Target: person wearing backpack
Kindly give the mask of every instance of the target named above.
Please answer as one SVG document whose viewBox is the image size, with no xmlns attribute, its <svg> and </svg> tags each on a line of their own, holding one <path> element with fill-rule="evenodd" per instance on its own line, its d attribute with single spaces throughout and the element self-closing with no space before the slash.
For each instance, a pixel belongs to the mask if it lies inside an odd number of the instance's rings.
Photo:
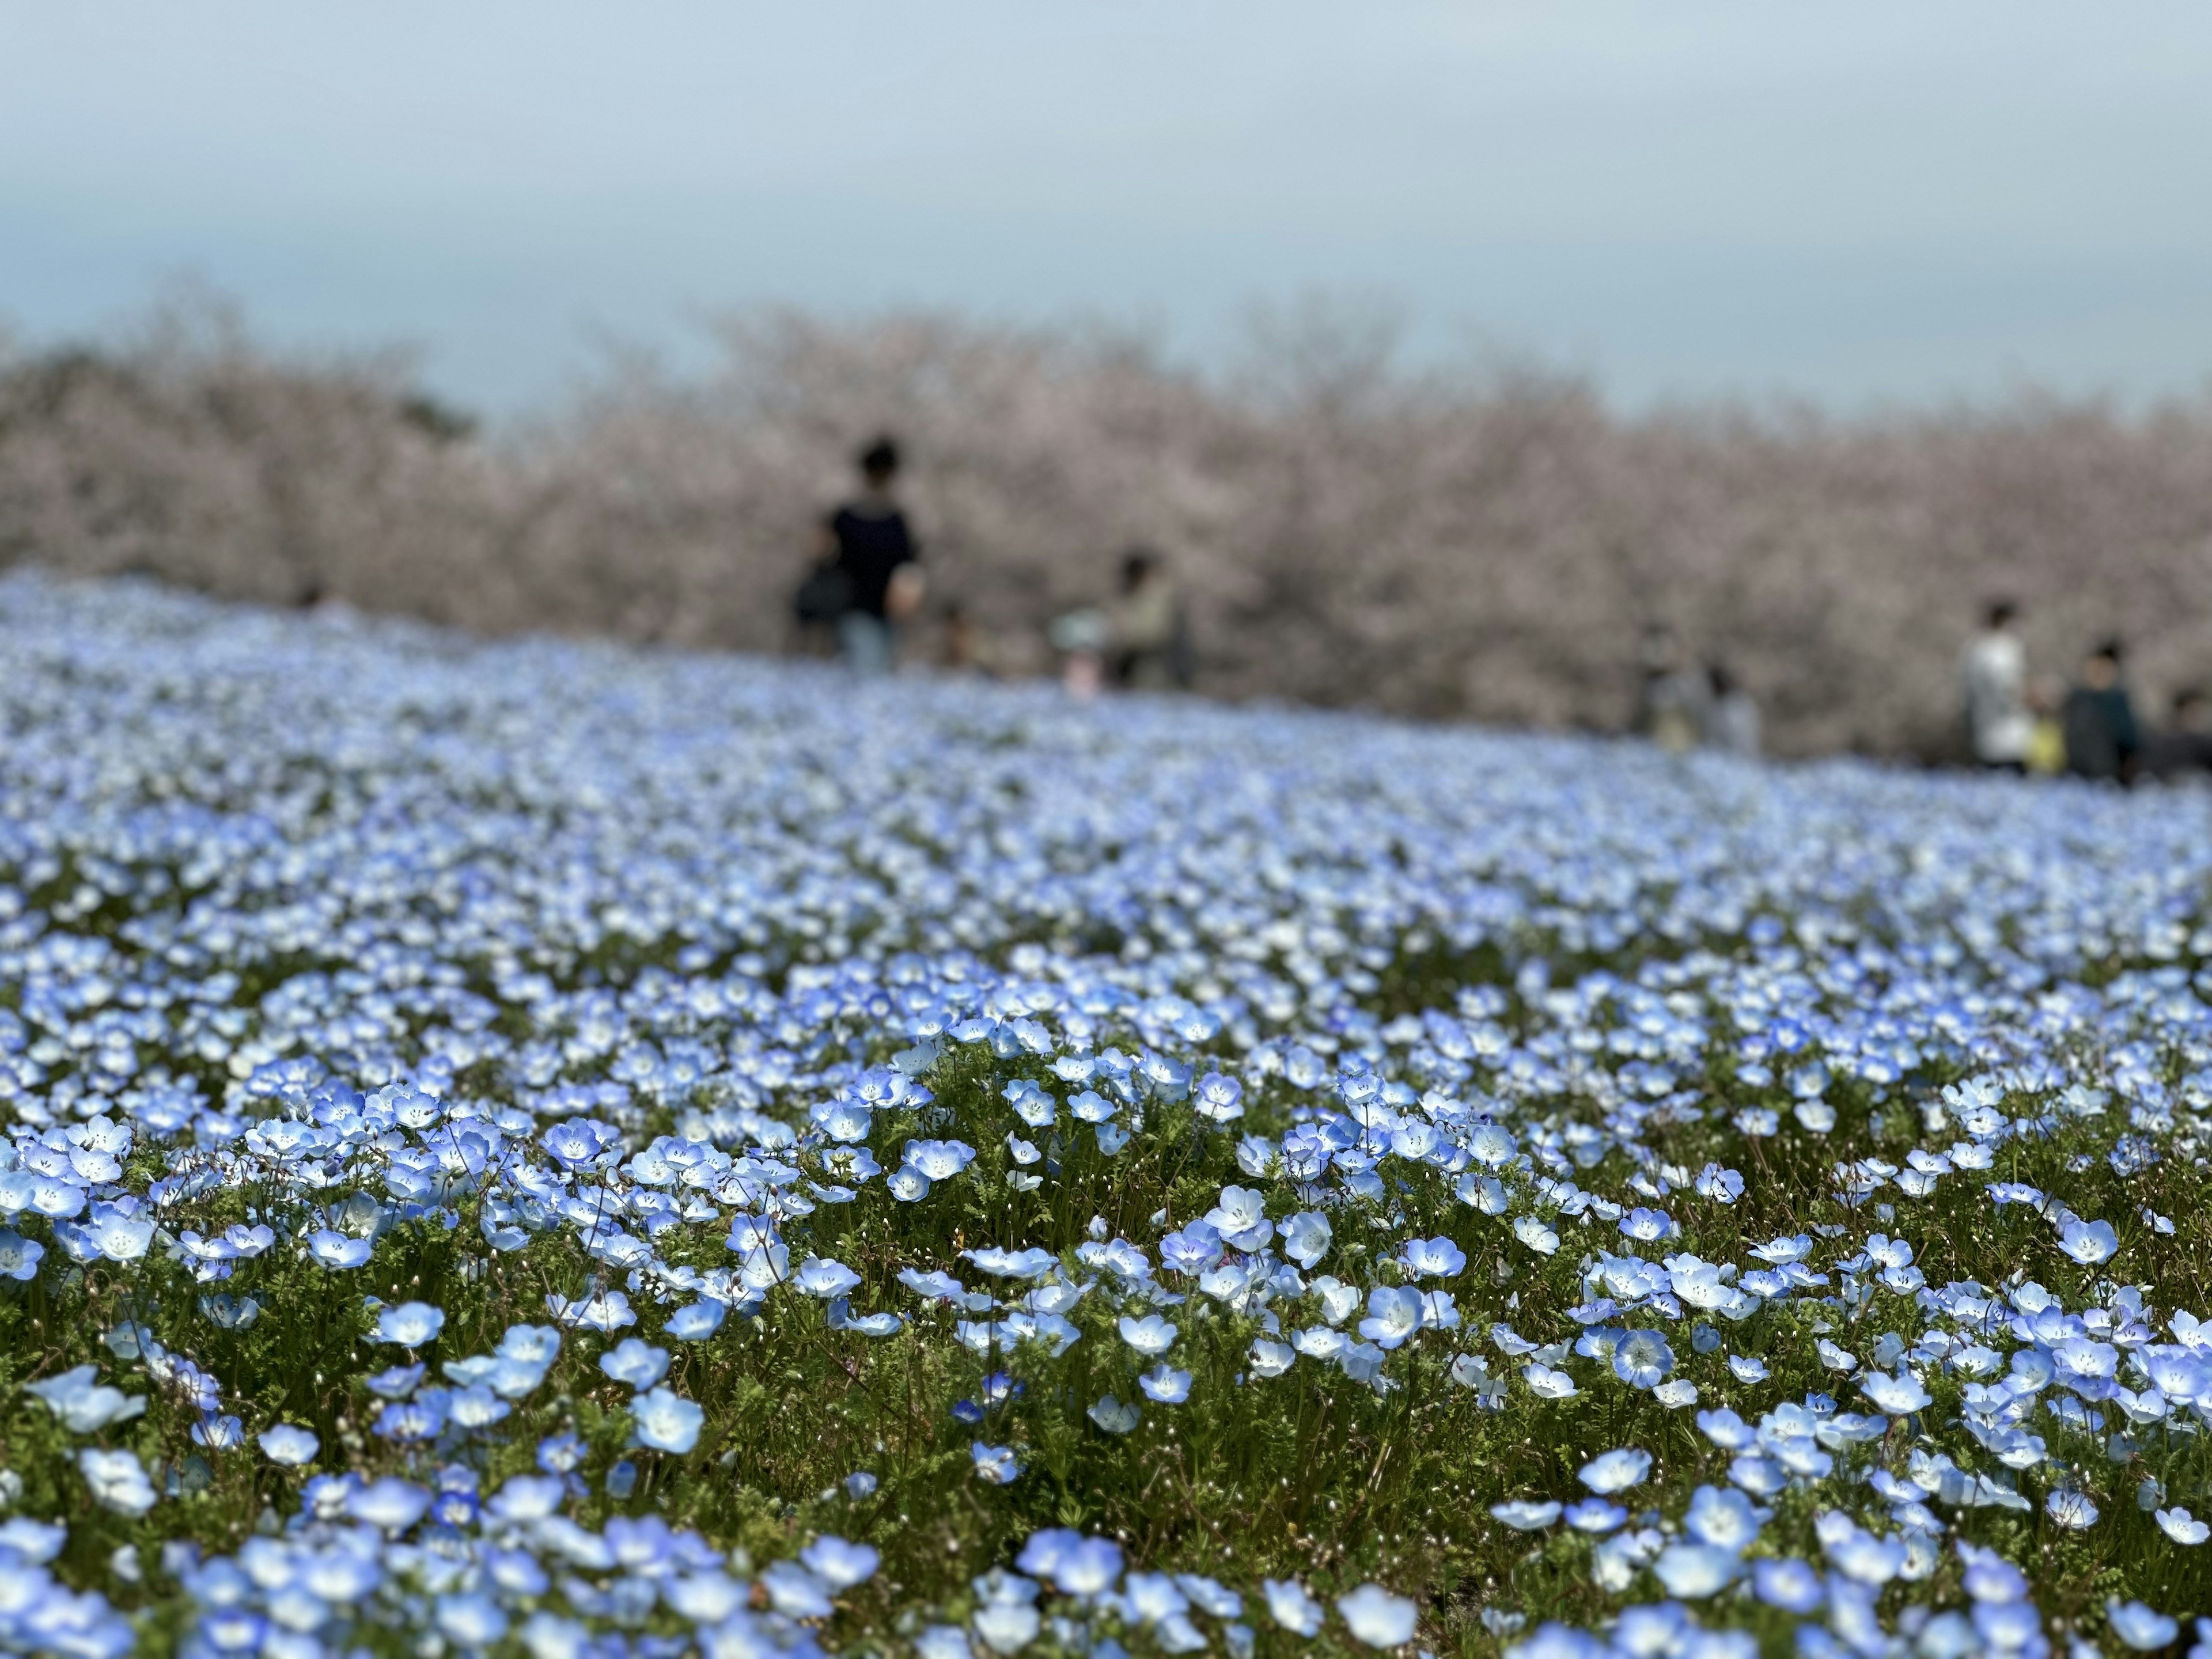
<svg viewBox="0 0 2212 1659">
<path fill-rule="evenodd" d="M 835 629 L 840 658 L 853 672 L 866 678 L 888 672 L 894 660 L 898 625 L 919 608 L 926 588 L 918 545 L 892 491 L 901 461 L 896 441 L 887 435 L 873 441 L 856 457 L 863 486 L 856 495 L 836 509 L 822 525 L 817 567 L 800 586 L 794 605 L 802 623 L 830 623 Z"/>
</svg>

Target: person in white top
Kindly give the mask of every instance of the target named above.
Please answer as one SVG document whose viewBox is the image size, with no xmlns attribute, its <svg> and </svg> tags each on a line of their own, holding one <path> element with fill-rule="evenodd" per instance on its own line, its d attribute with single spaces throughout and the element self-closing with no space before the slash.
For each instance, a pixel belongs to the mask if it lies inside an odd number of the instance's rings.
<svg viewBox="0 0 2212 1659">
<path fill-rule="evenodd" d="M 2014 629 L 2018 610 L 2011 602 L 2000 600 L 1987 607 L 1984 629 L 1968 644 L 1961 660 L 1962 690 L 1972 747 L 1976 761 L 1984 766 L 2019 771 L 2025 768 L 2033 735 L 2033 717 L 2028 702 L 2027 664 L 2024 648 Z"/>
</svg>

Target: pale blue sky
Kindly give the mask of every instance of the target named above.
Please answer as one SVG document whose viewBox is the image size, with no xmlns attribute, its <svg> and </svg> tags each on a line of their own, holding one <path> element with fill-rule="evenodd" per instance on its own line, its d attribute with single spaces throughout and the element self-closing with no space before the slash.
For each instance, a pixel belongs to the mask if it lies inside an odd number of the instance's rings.
<svg viewBox="0 0 2212 1659">
<path fill-rule="evenodd" d="M 558 392 L 610 334 L 684 349 L 690 319 L 718 308 L 780 301 L 845 315 L 916 303 L 1030 320 L 1081 314 L 1145 322 L 1194 357 L 1225 354 L 1249 302 L 1328 291 L 1395 298 L 1421 352 L 1474 342 L 1588 372 L 1624 404 L 1725 393 L 1799 393 L 1838 404 L 1994 395 L 2024 381 L 2139 397 L 2202 387 L 2212 373 L 2212 7 L 1856 1 L 1820 6 L 1691 1 L 1480 5 L 805 0 L 784 4 L 386 3 L 368 6 L 120 0 L 80 7 L 0 0 L 0 314 L 35 340 L 94 330 L 132 315 L 167 278 L 191 273 L 240 298 L 256 325 L 288 341 L 415 344 L 431 384 L 472 404 L 511 410 Z"/>
</svg>

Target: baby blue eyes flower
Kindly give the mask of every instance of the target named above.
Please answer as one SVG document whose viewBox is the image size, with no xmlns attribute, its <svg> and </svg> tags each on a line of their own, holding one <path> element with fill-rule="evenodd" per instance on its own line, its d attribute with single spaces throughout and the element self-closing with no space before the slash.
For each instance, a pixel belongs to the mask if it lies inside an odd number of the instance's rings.
<svg viewBox="0 0 2212 1659">
<path fill-rule="evenodd" d="M 608 1334 L 635 1323 L 635 1316 L 624 1292 L 609 1290 L 562 1308 L 552 1308 L 550 1303 L 559 1298 L 550 1298 L 549 1306 L 559 1323 L 578 1325 Z"/>
<path fill-rule="evenodd" d="M 447 1317 L 441 1309 L 419 1302 L 410 1302 L 382 1310 L 372 1334 L 372 1339 L 380 1343 L 413 1348 L 425 1346 L 441 1333 Z"/>
<path fill-rule="evenodd" d="M 1178 1327 L 1158 1315 L 1148 1315 L 1140 1319 L 1121 1316 L 1117 1328 L 1124 1342 L 1140 1354 L 1149 1357 L 1164 1355 L 1174 1344 L 1179 1333 Z"/>
<path fill-rule="evenodd" d="M 838 1296 L 855 1287 L 861 1282 L 860 1275 L 841 1262 L 822 1257 L 810 1257 L 801 1265 L 793 1279 L 795 1287 L 806 1295 L 824 1299 Z"/>
<path fill-rule="evenodd" d="M 1626 1509 L 1595 1496 L 1565 1508 L 1564 1516 L 1569 1526 L 1578 1531 L 1601 1535 L 1617 1529 L 1626 1522 L 1630 1515 Z"/>
<path fill-rule="evenodd" d="M 1448 1237 L 1410 1240 L 1402 1249 L 1400 1255 L 1407 1272 L 1416 1278 L 1449 1278 L 1465 1270 L 1467 1258 L 1462 1251 Z"/>
<path fill-rule="evenodd" d="M 539 1141 L 548 1152 L 565 1165 L 572 1167 L 590 1164 L 609 1147 L 619 1146 L 619 1137 L 608 1126 L 593 1120 L 574 1118 L 545 1129 Z"/>
<path fill-rule="evenodd" d="M 660 1381 L 667 1373 L 670 1356 L 666 1351 L 633 1337 L 627 1338 L 600 1357 L 599 1363 L 600 1370 L 611 1379 L 637 1389 L 649 1389 Z"/>
<path fill-rule="evenodd" d="M 273 1462 L 288 1467 L 301 1467 L 313 1462 L 319 1450 L 319 1438 L 311 1431 L 289 1425 L 276 1425 L 261 1432 L 258 1438 L 265 1455 Z"/>
<path fill-rule="evenodd" d="M 964 1170 L 975 1157 L 975 1150 L 957 1140 L 909 1140 L 904 1145 L 904 1166 L 916 1170 L 933 1182 L 951 1179 Z"/>
<path fill-rule="evenodd" d="M 422 1517 L 430 1506 L 433 1495 L 417 1485 L 388 1475 L 350 1492 L 345 1501 L 346 1512 L 355 1519 L 392 1534 L 404 1532 Z"/>
<path fill-rule="evenodd" d="M 368 1240 L 351 1237 L 325 1227 L 310 1233 L 306 1241 L 310 1256 L 325 1268 L 333 1270 L 357 1268 L 369 1261 L 374 1248 Z"/>
<path fill-rule="evenodd" d="M 1931 1398 L 1918 1381 L 1909 1374 L 1901 1371 L 1894 1376 L 1872 1371 L 1861 1380 L 1860 1389 L 1878 1408 L 1893 1415 L 1904 1416 L 1923 1409 L 1932 1402 Z"/>
<path fill-rule="evenodd" d="M 156 1502 L 155 1492 L 136 1454 L 127 1449 L 110 1451 L 87 1448 L 77 1454 L 77 1464 L 95 1503 L 102 1507 L 131 1518 L 144 1515 Z"/>
<path fill-rule="evenodd" d="M 1121 1402 L 1110 1392 L 1089 1407 L 1086 1414 L 1095 1425 L 1107 1433 L 1124 1435 L 1133 1431 L 1140 1420 L 1140 1411 L 1135 1405 Z"/>
<path fill-rule="evenodd" d="M 1358 1328 L 1360 1335 L 1387 1351 L 1397 1348 L 1421 1328 L 1422 1303 L 1419 1294 L 1407 1288 L 1376 1287 L 1368 1298 L 1368 1316 L 1361 1321 Z"/>
<path fill-rule="evenodd" d="M 1239 1081 L 1218 1072 L 1210 1072 L 1200 1079 L 1193 1097 L 1194 1110 L 1200 1115 L 1214 1122 L 1225 1124 L 1243 1116 L 1243 1087 Z"/>
<path fill-rule="evenodd" d="M 2106 1603 L 2108 1628 L 2127 1646 L 2143 1652 L 2155 1651 L 2173 1644 L 2179 1635 L 2179 1625 L 2174 1618 L 2160 1613 L 2140 1601 L 2123 1602 L 2113 1597 Z"/>
<path fill-rule="evenodd" d="M 872 1126 L 872 1112 L 866 1104 L 848 1100 L 840 1100 L 814 1108 L 811 1115 L 834 1141 L 847 1145 L 857 1144 L 867 1139 Z"/>
<path fill-rule="evenodd" d="M 1620 1449 L 1604 1453 L 1581 1469 L 1578 1477 L 1589 1490 L 1601 1495 L 1609 1495 L 1640 1484 L 1647 1476 L 1652 1465 L 1651 1455 L 1638 1449 Z"/>
<path fill-rule="evenodd" d="M 1762 1602 L 1795 1614 L 1804 1615 L 1817 1612 L 1826 1600 L 1826 1589 L 1818 1571 L 1802 1559 L 1789 1558 L 1778 1559 L 1760 1559 L 1751 1562 L 1753 1592 Z"/>
<path fill-rule="evenodd" d="M 1729 1355 L 1728 1363 L 1730 1372 L 1740 1382 L 1749 1383 L 1765 1380 L 1771 1373 L 1764 1361 L 1754 1356 Z"/>
<path fill-rule="evenodd" d="M 1201 1273 L 1219 1261 L 1224 1252 L 1220 1236 L 1213 1227 L 1202 1221 L 1194 1221 L 1180 1231 L 1164 1235 L 1158 1247 L 1163 1266 L 1170 1270 L 1188 1273 Z"/>
<path fill-rule="evenodd" d="M 1698 1426 L 1715 1445 L 1728 1450 L 1746 1450 L 1754 1443 L 1754 1431 L 1734 1409 L 1723 1407 L 1698 1413 L 1696 1419 Z"/>
<path fill-rule="evenodd" d="M 1676 1541 L 1665 1547 L 1653 1564 L 1653 1571 L 1670 1595 L 1687 1601 L 1711 1597 L 1733 1582 L 1741 1569 L 1736 1553 L 1709 1545 Z"/>
<path fill-rule="evenodd" d="M 1171 1368 L 1164 1363 L 1139 1376 L 1139 1386 L 1147 1397 L 1158 1403 L 1173 1404 L 1183 1402 L 1188 1396 L 1192 1381 L 1191 1373 Z"/>
<path fill-rule="evenodd" d="M 1296 1579 L 1281 1581 L 1264 1579 L 1263 1589 L 1271 1616 L 1280 1627 L 1304 1638 L 1319 1633 L 1325 1611 Z"/>
<path fill-rule="evenodd" d="M 880 1561 L 879 1553 L 872 1547 L 854 1544 L 834 1534 L 823 1534 L 800 1553 L 799 1560 L 834 1591 L 848 1590 L 865 1582 L 875 1574 Z"/>
<path fill-rule="evenodd" d="M 886 1187 L 895 1200 L 903 1203 L 915 1202 L 928 1195 L 933 1183 L 921 1172 L 910 1166 L 903 1166 L 886 1178 Z"/>
<path fill-rule="evenodd" d="M 2194 1517 L 2187 1508 L 2178 1505 L 2170 1509 L 2158 1509 L 2154 1513 L 2154 1520 L 2162 1531 L 2177 1543 L 2191 1547 L 2203 1545 L 2212 1534 L 2212 1526 Z"/>
<path fill-rule="evenodd" d="M 2078 1263 L 2093 1266 L 2102 1263 L 2115 1254 L 2118 1247 L 2117 1234 L 2110 1223 L 2100 1220 L 2087 1224 L 2076 1220 L 2067 1223 L 2062 1231 L 2059 1242 L 2061 1250 Z"/>
<path fill-rule="evenodd" d="M 705 1416 L 701 1407 L 664 1388 L 657 1387 L 633 1400 L 630 1410 L 637 1439 L 643 1445 L 678 1455 L 689 1454 L 696 1443 Z"/>
<path fill-rule="evenodd" d="M 194 1443 L 217 1450 L 234 1449 L 244 1443 L 242 1420 L 234 1415 L 210 1415 L 191 1427 L 191 1437 Z"/>
<path fill-rule="evenodd" d="M 1029 1128 L 1041 1129 L 1051 1127 L 1055 1120 L 1055 1106 L 1053 1098 L 1030 1079 L 1018 1079 L 1005 1085 L 1003 1094 L 1021 1121 Z"/>
<path fill-rule="evenodd" d="M 1514 1235 L 1524 1245 L 1540 1254 L 1547 1255 L 1556 1253 L 1561 1244 L 1559 1233 L 1535 1215 L 1522 1215 L 1514 1222 Z"/>
<path fill-rule="evenodd" d="M 483 1594 L 468 1593 L 440 1596 L 435 1602 L 435 1621 L 440 1631 L 449 1639 L 466 1648 L 480 1649 L 498 1642 L 507 1630 L 507 1617 L 497 1602 Z"/>
<path fill-rule="evenodd" d="M 1012 1251 L 988 1247 L 962 1253 L 981 1271 L 994 1277 L 1023 1279 L 1041 1279 L 1058 1264 L 1052 1253 L 1039 1248 Z"/>
<path fill-rule="evenodd" d="M 2051 1491 L 2045 1501 L 2046 1512 L 2058 1526 L 2075 1530 L 2084 1530 L 2094 1525 L 2100 1515 L 2098 1507 L 2087 1493 L 2075 1488 L 2062 1486 Z"/>
<path fill-rule="evenodd" d="M 1085 1090 L 1071 1098 L 1068 1103 L 1071 1114 L 1078 1121 L 1091 1125 L 1098 1125 L 1110 1122 L 1116 1115 L 1117 1108 L 1093 1090 Z"/>
<path fill-rule="evenodd" d="M 665 1334 L 674 1340 L 690 1342 L 702 1341 L 716 1334 L 723 1324 L 728 1310 L 727 1304 L 710 1298 L 679 1310 L 669 1318 L 665 1328 Z"/>
<path fill-rule="evenodd" d="M 1756 1539 L 1764 1522 L 1771 1517 L 1771 1511 L 1757 1508 L 1741 1492 L 1704 1485 L 1697 1489 L 1684 1522 L 1685 1529 L 1700 1543 L 1740 1553 Z"/>
<path fill-rule="evenodd" d="M 1415 1629 L 1417 1605 L 1410 1600 L 1390 1594 L 1370 1582 L 1337 1601 L 1337 1610 L 1353 1636 L 1365 1645 L 1380 1649 L 1397 1647 L 1410 1640 Z"/>
<path fill-rule="evenodd" d="M 1009 1485 L 1018 1476 L 1023 1468 L 1013 1448 L 1007 1446 L 994 1446 L 978 1441 L 971 1443 L 971 1457 L 976 1476 L 991 1485 Z"/>
<path fill-rule="evenodd" d="M 1248 1252 L 1260 1249 L 1274 1237 L 1273 1224 L 1265 1216 L 1264 1196 L 1257 1191 L 1230 1184 L 1221 1189 L 1219 1204 L 1204 1218 L 1231 1248 Z"/>
<path fill-rule="evenodd" d="M 1302 1212 L 1291 1217 L 1282 1228 L 1281 1239 L 1284 1255 L 1302 1267 L 1310 1268 L 1316 1265 L 1329 1249 L 1334 1234 L 1327 1217 L 1316 1212 Z"/>
<path fill-rule="evenodd" d="M 1629 1238 L 1641 1242 L 1656 1242 L 1674 1237 L 1679 1230 L 1672 1217 L 1663 1211 L 1638 1207 L 1628 1212 L 1618 1223 L 1620 1231 Z"/>
<path fill-rule="evenodd" d="M 1649 1390 L 1664 1380 L 1674 1368 L 1674 1356 L 1664 1339 L 1656 1331 L 1639 1329 L 1626 1333 L 1613 1351 L 1612 1364 L 1617 1376 L 1633 1388 Z"/>
<path fill-rule="evenodd" d="M 1534 1501 L 1519 1500 L 1493 1504 L 1489 1511 L 1494 1518 L 1515 1530 L 1534 1531 L 1548 1528 L 1560 1518 L 1563 1506 L 1556 1501 Z"/>
<path fill-rule="evenodd" d="M 144 1396 L 125 1395 L 121 1390 L 96 1382 L 97 1367 L 87 1364 L 46 1381 L 24 1385 L 24 1391 L 43 1401 L 55 1417 L 73 1433 L 90 1433 L 143 1414 L 147 1407 Z"/>
<path fill-rule="evenodd" d="M 1522 1369 L 1522 1376 L 1531 1392 L 1540 1399 L 1558 1400 L 1575 1397 L 1578 1391 L 1571 1376 L 1565 1371 L 1547 1367 L 1538 1362 L 1532 1362 Z"/>
<path fill-rule="evenodd" d="M 45 1246 L 37 1241 L 25 1238 L 9 1228 L 0 1227 L 0 1276 L 19 1282 L 27 1282 L 36 1277 L 39 1265 L 46 1255 Z"/>
</svg>

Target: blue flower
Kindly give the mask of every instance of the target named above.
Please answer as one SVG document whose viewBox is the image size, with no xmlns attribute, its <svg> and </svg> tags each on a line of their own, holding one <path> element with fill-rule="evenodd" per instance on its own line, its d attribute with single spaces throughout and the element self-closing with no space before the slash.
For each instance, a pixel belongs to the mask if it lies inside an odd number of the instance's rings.
<svg viewBox="0 0 2212 1659">
<path fill-rule="evenodd" d="M 666 1375 L 670 1357 L 667 1351 L 633 1337 L 623 1340 L 599 1359 L 599 1369 L 611 1379 L 638 1389 L 650 1389 Z"/>
<path fill-rule="evenodd" d="M 1674 1356 L 1664 1339 L 1656 1331 L 1638 1329 L 1626 1332 L 1613 1351 L 1612 1364 L 1617 1376 L 1634 1389 L 1647 1389 L 1654 1388 L 1667 1377 L 1674 1366 Z"/>
<path fill-rule="evenodd" d="M 371 1334 L 371 1340 L 381 1343 L 412 1348 L 424 1346 L 440 1334 L 447 1316 L 441 1309 L 419 1302 L 410 1302 L 382 1310 Z"/>
<path fill-rule="evenodd" d="M 1192 1381 L 1191 1373 L 1170 1368 L 1164 1363 L 1139 1377 L 1139 1387 L 1147 1397 L 1159 1403 L 1181 1403 L 1188 1398 Z"/>
</svg>

